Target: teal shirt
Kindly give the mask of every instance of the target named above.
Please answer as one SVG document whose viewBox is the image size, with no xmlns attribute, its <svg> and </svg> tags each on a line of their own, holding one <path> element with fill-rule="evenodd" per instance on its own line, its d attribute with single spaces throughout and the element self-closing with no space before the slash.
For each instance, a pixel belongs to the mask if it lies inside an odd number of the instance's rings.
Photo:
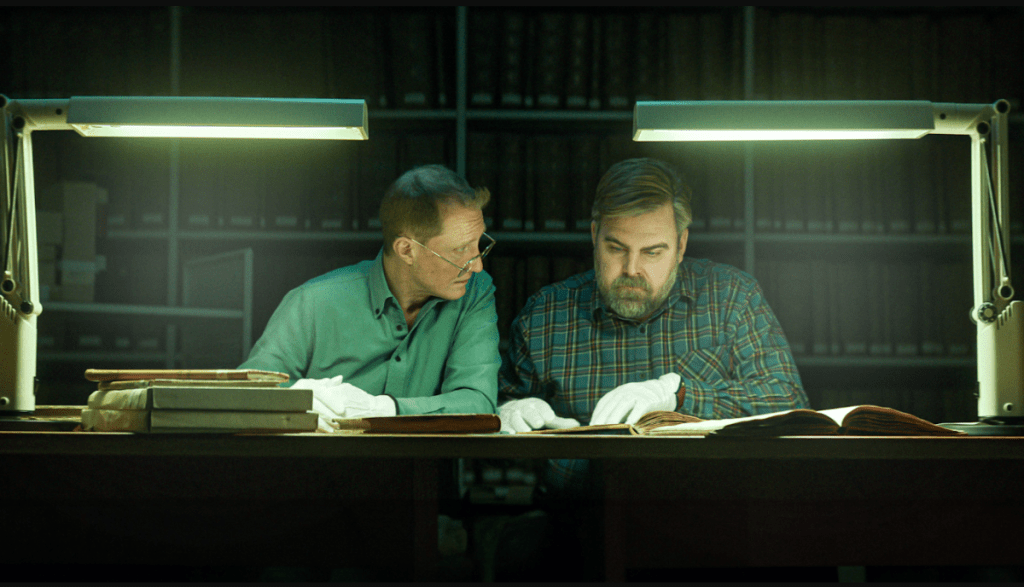
<svg viewBox="0 0 1024 587">
<path fill-rule="evenodd" d="M 411 329 L 407 327 L 404 314 L 385 281 L 381 251 L 374 261 L 364 261 L 317 277 L 288 292 L 240 369 L 258 369 L 285 372 L 295 381 L 302 378 L 319 379 L 344 375 L 344 381 L 374 395 L 387 394 L 395 399 L 399 414 L 463 413 L 494 413 L 497 399 L 497 375 L 500 365 L 493 279 L 485 271 L 472 275 L 465 295 L 453 301 L 431 298 L 421 309 Z"/>
</svg>

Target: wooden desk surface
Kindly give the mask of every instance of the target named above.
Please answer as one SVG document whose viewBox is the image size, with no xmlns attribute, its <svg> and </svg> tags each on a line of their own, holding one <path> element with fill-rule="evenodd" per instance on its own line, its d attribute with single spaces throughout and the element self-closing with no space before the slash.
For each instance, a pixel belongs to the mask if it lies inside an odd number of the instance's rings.
<svg viewBox="0 0 1024 587">
<path fill-rule="evenodd" d="M 760 439 L 583 435 L 331 435 L 318 433 L 269 435 L 149 434 L 80 432 L 0 432 L 0 455 L 193 456 L 260 458 L 281 457 L 329 459 L 568 458 L 604 459 L 745 460 L 931 460 L 1024 461 L 1024 437 L 791 437 Z"/>
</svg>

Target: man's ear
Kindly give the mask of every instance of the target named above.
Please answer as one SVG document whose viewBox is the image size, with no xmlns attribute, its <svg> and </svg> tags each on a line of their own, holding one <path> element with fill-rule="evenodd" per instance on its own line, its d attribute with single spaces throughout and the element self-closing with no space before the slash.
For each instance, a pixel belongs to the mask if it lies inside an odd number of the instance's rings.
<svg viewBox="0 0 1024 587">
<path fill-rule="evenodd" d="M 407 237 L 401 236 L 393 240 L 392 247 L 397 257 L 408 265 L 412 264 L 415 258 L 414 248 L 412 240 Z"/>
<path fill-rule="evenodd" d="M 596 247 L 597 225 L 596 221 L 592 221 L 590 226 L 591 230 L 592 245 Z"/>
<path fill-rule="evenodd" d="M 680 236 L 679 243 L 677 258 L 677 264 L 681 262 L 683 258 L 688 240 L 688 229 L 684 229 Z"/>
</svg>

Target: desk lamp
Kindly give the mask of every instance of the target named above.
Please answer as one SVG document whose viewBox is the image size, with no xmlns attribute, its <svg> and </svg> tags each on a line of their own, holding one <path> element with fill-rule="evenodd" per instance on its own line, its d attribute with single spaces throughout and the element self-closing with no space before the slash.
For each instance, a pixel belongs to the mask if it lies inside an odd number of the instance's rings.
<svg viewBox="0 0 1024 587">
<path fill-rule="evenodd" d="M 34 178 L 31 134 L 36 130 L 74 130 L 85 137 L 188 137 L 253 139 L 257 138 L 347 140 L 367 140 L 367 108 L 364 100 L 174 97 L 72 97 L 68 99 L 12 100 L 0 95 L 4 129 L 2 153 L 6 197 L 0 202 L 0 255 L 0 269 L 3 273 L 0 283 L 0 413 L 32 413 L 35 409 L 37 318 L 43 309 L 39 300 Z"/>
<path fill-rule="evenodd" d="M 784 140 L 915 139 L 930 134 L 961 135 L 970 136 L 972 224 L 973 307 L 969 311 L 977 329 L 978 422 L 950 425 L 976 435 L 1018 434 L 1024 431 L 1024 354 L 1024 302 L 1014 301 L 1009 268 L 1008 173 L 1008 101 L 1002 99 L 992 104 L 935 103 L 923 101 L 640 101 L 634 106 L 634 141 L 759 141 Z"/>
</svg>

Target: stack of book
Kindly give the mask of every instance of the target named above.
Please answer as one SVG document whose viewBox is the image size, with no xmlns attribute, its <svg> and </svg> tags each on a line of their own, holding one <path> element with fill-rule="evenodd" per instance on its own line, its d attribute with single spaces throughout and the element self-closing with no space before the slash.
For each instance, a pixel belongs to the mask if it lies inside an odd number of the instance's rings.
<svg viewBox="0 0 1024 587">
<path fill-rule="evenodd" d="M 257 433 L 314 432 L 317 428 L 317 413 L 312 411 L 313 392 L 309 389 L 283 388 L 277 386 L 289 380 L 288 374 L 251 370 L 86 370 L 86 379 L 98 382 L 98 389 L 91 394 L 81 414 L 81 429 L 88 431 L 120 431 L 154 433 Z"/>
</svg>

